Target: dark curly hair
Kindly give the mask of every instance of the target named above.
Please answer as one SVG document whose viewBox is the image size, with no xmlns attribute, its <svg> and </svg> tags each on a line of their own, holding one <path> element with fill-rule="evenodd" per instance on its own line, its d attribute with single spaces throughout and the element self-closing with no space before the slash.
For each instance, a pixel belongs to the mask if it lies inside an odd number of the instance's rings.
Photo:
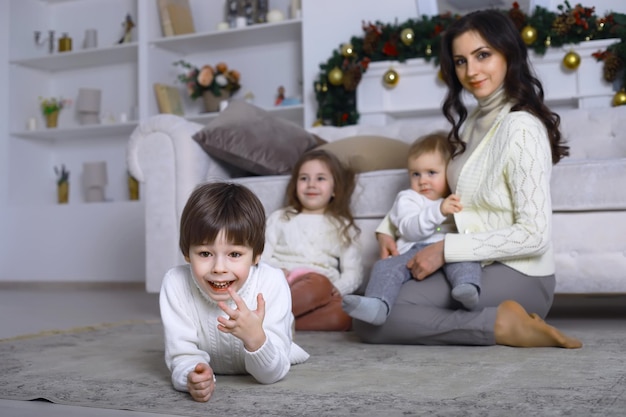
<svg viewBox="0 0 626 417">
<path fill-rule="evenodd" d="M 465 145 L 460 138 L 460 128 L 467 118 L 468 112 L 461 98 L 463 87 L 456 74 L 452 48 L 453 42 L 457 37 L 469 31 L 476 31 L 492 47 L 505 57 L 507 64 L 507 71 L 504 82 L 504 91 L 515 103 L 511 111 L 526 111 L 539 118 L 547 130 L 552 152 L 552 161 L 555 165 L 564 157 L 569 155 L 569 148 L 562 139 L 560 131 L 560 117 L 544 104 L 544 91 L 541 83 L 534 75 L 529 62 L 527 48 L 509 16 L 500 11 L 491 9 L 469 13 L 451 24 L 442 36 L 440 60 L 442 78 L 449 88 L 442 109 L 445 117 L 453 126 L 448 138 L 455 150 L 453 157 L 465 152 Z"/>
</svg>

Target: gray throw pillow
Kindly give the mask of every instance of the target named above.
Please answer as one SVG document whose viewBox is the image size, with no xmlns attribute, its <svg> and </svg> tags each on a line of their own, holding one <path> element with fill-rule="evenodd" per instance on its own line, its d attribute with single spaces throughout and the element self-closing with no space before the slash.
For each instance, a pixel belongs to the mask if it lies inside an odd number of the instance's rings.
<svg viewBox="0 0 626 417">
<path fill-rule="evenodd" d="M 274 116 L 268 112 L 244 101 L 238 101 L 234 100 L 229 103 L 228 107 L 202 129 L 193 135 L 193 139 L 211 156 L 236 167 L 256 175 L 278 175 L 290 173 L 293 167 L 303 153 L 312 148 L 325 142 L 294 123 Z"/>
</svg>

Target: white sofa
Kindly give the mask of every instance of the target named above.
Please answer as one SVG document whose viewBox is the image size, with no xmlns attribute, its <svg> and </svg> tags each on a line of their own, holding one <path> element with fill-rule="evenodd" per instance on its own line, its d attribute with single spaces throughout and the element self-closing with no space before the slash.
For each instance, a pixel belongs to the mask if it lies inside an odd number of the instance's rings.
<svg viewBox="0 0 626 417">
<path fill-rule="evenodd" d="M 614 108 L 566 110 L 560 112 L 562 119 L 562 131 L 570 146 L 571 155 L 554 167 L 552 182 L 553 212 L 553 238 L 556 261 L 557 293 L 626 293 L 626 106 Z M 204 126 L 174 115 L 158 115 L 145 120 L 132 134 L 127 148 L 127 160 L 130 173 L 140 181 L 142 198 L 145 205 L 146 239 L 146 290 L 158 293 L 165 270 L 184 261 L 178 248 L 178 230 L 180 216 L 189 194 L 197 184 L 207 181 L 231 178 L 231 172 L 218 161 L 206 154 L 191 136 Z M 353 203 L 355 217 L 362 230 L 361 239 L 367 272 L 377 257 L 377 249 L 373 231 L 391 205 L 398 190 L 407 187 L 407 178 L 404 169 L 360 173 Z M 329 142 L 356 135 L 375 134 L 411 142 L 422 133 L 446 126 L 443 118 L 438 122 L 420 123 L 415 121 L 398 122 L 385 126 L 316 127 L 308 129 Z M 257 176 L 235 179 L 249 187 L 260 197 L 268 213 L 282 205 L 287 176 Z"/>
</svg>

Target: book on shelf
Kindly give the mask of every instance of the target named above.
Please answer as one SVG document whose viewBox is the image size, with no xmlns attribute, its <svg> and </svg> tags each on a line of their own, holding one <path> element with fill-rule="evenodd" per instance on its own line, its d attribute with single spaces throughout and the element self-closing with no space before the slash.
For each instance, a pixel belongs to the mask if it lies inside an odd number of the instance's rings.
<svg viewBox="0 0 626 417">
<path fill-rule="evenodd" d="M 155 83 L 154 86 L 155 93 L 159 110 L 159 113 L 173 114 L 181 116 L 184 116 L 184 111 L 179 90 L 175 87 L 159 83 Z"/>
<path fill-rule="evenodd" d="M 193 33 L 195 33 L 195 29 L 192 15 L 189 0 L 158 0 L 159 11 L 163 35 L 167 37 L 172 36 Z"/>
</svg>

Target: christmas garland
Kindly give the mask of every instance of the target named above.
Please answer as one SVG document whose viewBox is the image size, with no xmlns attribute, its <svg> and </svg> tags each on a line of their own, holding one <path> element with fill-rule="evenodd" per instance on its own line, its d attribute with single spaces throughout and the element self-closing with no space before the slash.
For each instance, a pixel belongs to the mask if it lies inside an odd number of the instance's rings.
<svg viewBox="0 0 626 417">
<path fill-rule="evenodd" d="M 370 62 L 381 61 L 404 61 L 414 58 L 423 58 L 438 65 L 439 45 L 443 31 L 460 16 L 445 13 L 434 16 L 422 16 L 421 20 L 410 19 L 403 23 L 385 24 L 380 22 L 363 24 L 364 37 L 351 37 L 350 43 L 342 44 L 325 63 L 320 65 L 321 71 L 314 85 L 318 105 L 316 125 L 333 125 L 338 126 L 356 124 L 359 116 L 356 106 L 356 89 Z M 626 83 L 626 14 L 611 12 L 600 18 L 596 15 L 594 7 L 588 8 L 577 4 L 573 9 L 567 1 L 558 6 L 558 14 L 537 5 L 531 16 L 521 11 L 517 2 L 513 3 L 511 9 L 500 11 L 509 15 L 518 29 L 527 47 L 542 56 L 548 48 L 597 39 L 617 38 L 621 41 L 593 54 L 598 61 L 603 61 L 603 76 L 606 81 L 613 82 L 622 90 Z M 626 93 L 620 90 L 621 100 L 615 99 L 616 104 L 623 104 Z"/>
</svg>

